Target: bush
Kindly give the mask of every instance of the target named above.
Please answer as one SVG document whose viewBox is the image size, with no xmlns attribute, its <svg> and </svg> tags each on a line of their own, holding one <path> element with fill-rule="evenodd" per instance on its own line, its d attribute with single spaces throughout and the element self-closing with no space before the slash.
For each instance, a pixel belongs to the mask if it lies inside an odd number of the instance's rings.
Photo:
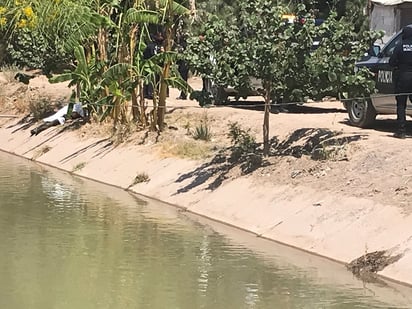
<svg viewBox="0 0 412 309">
<path fill-rule="evenodd" d="M 229 126 L 229 131 L 228 135 L 231 140 L 234 147 L 239 149 L 242 153 L 251 153 L 256 151 L 257 145 L 255 138 L 250 134 L 250 129 L 246 130 L 242 129 L 239 124 L 240 123 L 234 122 L 236 123 L 230 123 Z"/>
<path fill-rule="evenodd" d="M 60 67 L 64 67 L 72 58 L 63 50 L 63 46 L 56 45 L 56 42 L 50 42 L 40 33 L 35 31 L 31 31 L 27 29 L 19 29 L 15 35 L 11 39 L 6 50 L 7 53 L 5 62 L 22 67 L 26 67 L 30 69 L 41 69 L 48 73 L 52 71 L 59 71 Z"/>
<path fill-rule="evenodd" d="M 34 119 L 39 120 L 52 114 L 53 114 L 54 109 L 52 105 L 50 103 L 50 98 L 45 97 L 41 97 L 41 98 L 35 100 L 31 100 L 29 104 L 29 108 L 30 112 L 34 118 Z"/>
<path fill-rule="evenodd" d="M 210 141 L 211 137 L 211 132 L 209 126 L 206 124 L 200 124 L 200 125 L 196 127 L 194 133 L 193 131 L 193 135 L 194 139 L 199 140 Z"/>
</svg>

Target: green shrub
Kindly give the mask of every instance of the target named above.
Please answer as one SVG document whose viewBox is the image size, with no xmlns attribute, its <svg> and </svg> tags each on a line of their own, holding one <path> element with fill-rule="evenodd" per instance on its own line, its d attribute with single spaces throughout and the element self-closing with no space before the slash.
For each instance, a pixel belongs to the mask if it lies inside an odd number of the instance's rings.
<svg viewBox="0 0 412 309">
<path fill-rule="evenodd" d="M 212 136 L 210 128 L 208 124 L 202 123 L 198 126 L 197 126 L 192 134 L 194 139 L 198 140 L 209 141 L 211 140 L 211 136 Z"/>
<path fill-rule="evenodd" d="M 229 131 L 228 135 L 231 139 L 232 143 L 235 148 L 239 148 L 240 151 L 244 153 L 254 152 L 256 150 L 257 144 L 255 139 L 250 133 L 250 129 L 245 130 L 241 128 L 240 124 L 236 122 L 234 123 L 230 123 L 229 126 Z"/>
<path fill-rule="evenodd" d="M 28 29 L 19 29 L 16 34 L 11 37 L 7 47 L 7 54 L 5 62 L 16 65 L 20 67 L 26 67 L 30 69 L 43 69 L 46 73 L 50 73 L 53 70 L 59 70 L 57 69 L 70 61 L 71 57 L 64 51 L 62 43 L 53 42 L 49 42 L 40 32 L 32 31 Z"/>
</svg>

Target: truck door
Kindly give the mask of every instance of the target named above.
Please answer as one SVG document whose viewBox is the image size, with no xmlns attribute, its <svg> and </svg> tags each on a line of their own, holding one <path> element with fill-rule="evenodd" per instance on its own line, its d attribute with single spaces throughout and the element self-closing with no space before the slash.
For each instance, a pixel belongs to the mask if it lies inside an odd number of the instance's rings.
<svg viewBox="0 0 412 309">
<path fill-rule="evenodd" d="M 389 59 L 392 55 L 396 46 L 400 44 L 402 39 L 401 33 L 399 33 L 387 43 L 379 54 L 377 63 L 370 69 L 375 73 L 376 89 L 379 91 L 371 97 L 376 110 L 380 113 L 392 113 L 396 111 L 396 102 L 394 94 L 394 86 L 393 81 L 394 75 L 393 68 L 389 64 Z"/>
</svg>

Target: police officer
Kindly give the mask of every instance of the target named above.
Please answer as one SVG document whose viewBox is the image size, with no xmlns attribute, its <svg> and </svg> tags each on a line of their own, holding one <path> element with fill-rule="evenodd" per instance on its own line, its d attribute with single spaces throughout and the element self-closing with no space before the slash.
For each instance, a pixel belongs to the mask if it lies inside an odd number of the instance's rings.
<svg viewBox="0 0 412 309">
<path fill-rule="evenodd" d="M 407 26 L 402 29 L 402 43 L 396 46 L 392 55 L 389 60 L 389 65 L 395 68 L 394 73 L 394 82 L 397 105 L 397 114 L 398 130 L 394 133 L 394 137 L 401 138 L 405 138 L 406 132 L 406 105 L 408 97 L 408 94 L 412 93 L 412 26 Z"/>
<path fill-rule="evenodd" d="M 160 32 L 156 32 L 155 34 L 151 36 L 151 42 L 148 43 L 143 53 L 143 59 L 149 59 L 159 53 L 163 51 L 163 44 L 164 40 L 163 36 Z M 152 84 L 148 84 L 144 86 L 144 97 L 148 99 L 153 99 L 154 89 L 153 91 L 153 86 Z M 156 83 L 157 85 L 160 79 L 160 78 L 157 74 L 156 77 Z"/>
<path fill-rule="evenodd" d="M 179 57 L 176 63 L 177 63 L 178 67 L 178 71 L 181 76 L 181 77 L 187 84 L 188 80 L 189 70 L 189 66 L 187 62 L 184 58 L 184 51 L 186 50 L 187 46 L 186 34 L 182 33 L 184 34 L 179 34 L 177 41 L 177 52 L 179 53 Z M 187 89 L 183 89 L 185 90 L 182 90 L 178 98 L 176 99 L 182 100 L 186 100 L 187 98 Z"/>
</svg>

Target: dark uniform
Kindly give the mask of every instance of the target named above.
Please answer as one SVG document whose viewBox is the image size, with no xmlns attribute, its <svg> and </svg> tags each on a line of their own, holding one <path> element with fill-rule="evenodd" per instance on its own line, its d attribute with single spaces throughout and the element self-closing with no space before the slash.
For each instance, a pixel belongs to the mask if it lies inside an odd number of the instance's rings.
<svg viewBox="0 0 412 309">
<path fill-rule="evenodd" d="M 179 59 L 177 60 L 178 70 L 179 74 L 180 74 L 182 79 L 187 83 L 188 79 L 189 72 L 189 68 L 188 64 L 184 58 L 184 52 L 187 47 L 187 43 L 185 38 L 181 37 L 178 43 L 177 52 L 178 50 L 179 55 Z M 184 90 L 182 90 L 178 98 L 177 99 L 187 100 L 187 89 Z"/>
<path fill-rule="evenodd" d="M 392 56 L 390 57 L 389 62 L 390 66 L 395 67 L 393 83 L 394 82 L 396 96 L 397 106 L 397 112 L 398 130 L 394 135 L 395 137 L 404 138 L 406 133 L 406 106 L 408 95 L 411 100 L 412 86 L 412 26 L 405 26 L 402 31 L 402 42 L 396 47 Z"/>
<path fill-rule="evenodd" d="M 156 34 L 152 36 L 152 41 L 148 43 L 143 53 L 143 59 L 149 59 L 157 54 L 161 52 L 163 43 L 163 38 L 161 34 L 160 33 L 156 33 Z M 152 84 L 146 84 L 144 87 L 144 97 L 148 99 L 153 99 L 153 92 L 154 92 Z M 159 82 L 160 78 L 159 76 L 156 76 L 156 84 Z"/>
</svg>

